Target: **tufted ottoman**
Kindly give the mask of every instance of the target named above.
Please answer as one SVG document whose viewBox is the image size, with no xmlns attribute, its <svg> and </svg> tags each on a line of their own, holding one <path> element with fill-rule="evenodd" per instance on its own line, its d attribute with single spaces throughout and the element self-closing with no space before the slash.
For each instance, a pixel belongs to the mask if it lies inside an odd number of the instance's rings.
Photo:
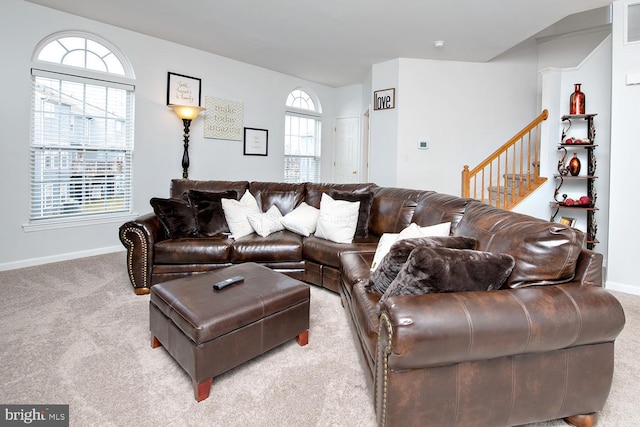
<svg viewBox="0 0 640 427">
<path fill-rule="evenodd" d="M 151 288 L 150 303 L 150 329 L 152 337 L 152 347 L 163 346 L 192 379 L 196 401 L 205 400 L 209 395 L 213 377 L 225 372 L 295 337 L 301 346 L 307 345 L 308 339 L 310 292 L 308 286 L 292 278 L 255 263 L 244 263 L 220 269 L 212 272 L 190 276 L 155 285 Z M 213 290 L 213 283 L 237 275 L 244 276 L 244 281 L 219 290 Z"/>
</svg>

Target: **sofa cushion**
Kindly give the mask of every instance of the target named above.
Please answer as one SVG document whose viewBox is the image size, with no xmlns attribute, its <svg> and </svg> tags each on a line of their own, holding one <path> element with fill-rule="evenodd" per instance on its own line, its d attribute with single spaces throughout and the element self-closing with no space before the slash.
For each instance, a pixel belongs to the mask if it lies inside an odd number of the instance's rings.
<svg viewBox="0 0 640 427">
<path fill-rule="evenodd" d="M 578 258 L 584 242 L 584 233 L 576 229 L 518 213 L 505 211 L 479 202 L 471 202 L 467 207 L 464 215 L 454 232 L 455 235 L 475 237 L 478 241 L 477 249 L 495 253 L 508 253 L 514 257 L 516 264 L 504 286 L 513 288 L 534 285 L 558 284 L 570 281 L 574 277 Z"/>
<path fill-rule="evenodd" d="M 255 232 L 260 236 L 265 237 L 277 231 L 285 230 L 282 224 L 282 219 L 283 217 L 277 206 L 273 205 L 267 212 L 261 213 L 251 213 L 247 215 L 248 220 Z"/>
<path fill-rule="evenodd" d="M 156 215 L 165 229 L 167 236 L 172 239 L 194 236 L 197 234 L 198 229 L 193 209 L 188 200 L 181 198 L 157 198 L 155 197 L 150 199 L 150 203 Z"/>
<path fill-rule="evenodd" d="M 421 246 L 412 250 L 406 262 L 396 277 L 381 297 L 379 304 L 383 304 L 390 297 L 400 295 L 418 295 L 432 293 L 476 291 L 485 291 L 499 289 L 514 268 L 515 262 L 514 258 L 507 254 L 501 254 L 465 249 L 453 249 L 441 247 L 431 247 Z"/>
<path fill-rule="evenodd" d="M 371 271 L 375 271 L 384 257 L 389 251 L 391 247 L 396 241 L 410 238 L 425 237 L 432 237 L 437 236 L 442 237 L 449 236 L 451 224 L 449 221 L 445 223 L 423 227 L 418 226 L 416 223 L 412 223 L 399 233 L 385 233 L 381 236 L 377 246 L 373 261 L 371 265 Z"/>
<path fill-rule="evenodd" d="M 249 187 L 249 181 L 229 181 L 207 180 L 174 179 L 173 179 L 171 182 L 171 197 L 180 197 L 185 192 L 192 189 L 202 191 L 220 192 L 232 190 L 237 192 L 238 197 L 242 196 Z"/>
<path fill-rule="evenodd" d="M 284 216 L 294 210 L 299 204 L 305 200 L 305 183 L 289 183 L 267 182 L 251 182 L 249 188 L 256 199 L 259 206 L 262 212 L 268 211 L 272 206 L 276 206 Z"/>
<path fill-rule="evenodd" d="M 167 264 L 181 265 L 198 264 L 217 264 L 230 262 L 231 256 L 231 247 L 233 240 L 224 235 L 220 235 L 212 237 L 198 237 L 162 240 L 154 244 L 154 264 L 158 265 Z"/>
<path fill-rule="evenodd" d="M 365 238 L 356 238 L 350 244 L 338 243 L 311 235 L 303 240 L 303 259 L 315 262 L 319 264 L 336 268 L 340 268 L 340 254 L 347 252 L 374 252 L 379 238 L 372 236 Z"/>
<path fill-rule="evenodd" d="M 357 183 L 351 184 L 347 183 L 343 184 L 325 183 L 305 183 L 306 191 L 306 203 L 319 209 L 322 196 L 325 193 L 329 194 L 333 191 L 336 191 L 352 193 L 366 193 L 371 191 L 376 188 L 375 184 L 369 183 Z"/>
<path fill-rule="evenodd" d="M 309 205 L 305 202 L 303 202 L 291 212 L 285 215 L 282 220 L 283 226 L 288 230 L 306 237 L 315 232 L 317 225 L 318 217 L 320 212 L 319 209 Z"/>
<path fill-rule="evenodd" d="M 379 267 L 371 273 L 368 289 L 373 292 L 383 294 L 394 280 L 407 261 L 412 251 L 418 247 L 443 247 L 457 249 L 474 249 L 477 243 L 475 239 L 461 236 L 456 237 L 450 236 L 441 237 L 436 236 L 432 237 L 425 237 L 402 239 L 393 244 L 388 254 L 382 260 Z"/>
<path fill-rule="evenodd" d="M 360 202 L 350 202 L 343 200 L 335 200 L 325 192 L 322 197 L 320 207 L 320 211 L 315 236 L 339 243 L 351 243 L 354 237 L 358 221 Z"/>
<path fill-rule="evenodd" d="M 373 201 L 374 195 L 372 191 L 357 193 L 349 192 L 332 189 L 328 194 L 335 200 L 343 200 L 353 202 L 360 202 L 357 225 L 354 237 L 359 238 L 366 238 L 368 235 L 368 228 L 371 208 Z"/>
<path fill-rule="evenodd" d="M 237 239 L 250 234 L 255 233 L 248 219 L 248 215 L 254 213 L 261 213 L 260 209 L 254 196 L 247 190 L 239 201 L 234 199 L 222 199 L 222 206 L 226 220 L 233 238 Z"/>
<path fill-rule="evenodd" d="M 452 232 L 456 228 L 461 219 L 470 200 L 456 196 L 429 191 L 427 191 L 420 197 L 411 221 L 423 226 L 433 225 L 446 222 L 450 222 Z"/>
<path fill-rule="evenodd" d="M 397 233 L 408 226 L 412 221 L 413 215 L 419 200 L 426 191 L 397 188 L 385 187 L 374 189 L 375 193 L 370 215 L 369 232 L 377 236 L 380 236 L 385 233 Z"/>
<path fill-rule="evenodd" d="M 273 233 L 265 237 L 260 236 L 255 233 L 250 234 L 235 240 L 232 245 L 231 261 L 235 263 L 244 262 L 260 262 L 264 263 L 273 262 L 298 262 L 302 260 L 302 236 L 292 232 L 284 230 Z"/>
<path fill-rule="evenodd" d="M 193 208 L 198 229 L 198 234 L 202 236 L 213 236 L 229 232 L 229 228 L 223 211 L 221 199 L 226 198 L 237 199 L 237 191 L 231 190 L 220 192 L 216 192 L 193 190 L 188 190 L 186 193 L 188 200 Z"/>
</svg>

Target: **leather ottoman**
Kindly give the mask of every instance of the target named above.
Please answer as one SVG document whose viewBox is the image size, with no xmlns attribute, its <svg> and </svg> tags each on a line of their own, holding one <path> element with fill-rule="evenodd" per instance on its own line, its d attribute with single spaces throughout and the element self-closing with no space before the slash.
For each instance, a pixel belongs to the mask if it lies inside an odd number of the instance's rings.
<svg viewBox="0 0 640 427">
<path fill-rule="evenodd" d="M 209 395 L 213 377 L 225 372 L 295 337 L 301 347 L 308 343 L 310 293 L 308 285 L 263 266 L 253 263 L 245 263 L 224 268 L 211 272 L 182 278 L 152 286 L 150 298 L 150 327 L 153 347 L 163 346 L 192 379 L 196 401 L 205 400 Z M 220 290 L 213 290 L 214 283 L 238 275 L 244 276 L 244 282 L 234 284 Z"/>
</svg>

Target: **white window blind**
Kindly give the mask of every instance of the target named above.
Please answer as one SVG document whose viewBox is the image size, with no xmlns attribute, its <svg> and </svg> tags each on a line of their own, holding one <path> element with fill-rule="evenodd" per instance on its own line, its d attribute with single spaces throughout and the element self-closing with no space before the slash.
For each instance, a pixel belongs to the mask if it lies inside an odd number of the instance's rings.
<svg viewBox="0 0 640 427">
<path fill-rule="evenodd" d="M 32 69 L 32 129 L 30 153 L 31 182 L 30 191 L 30 217 L 31 221 L 131 211 L 132 196 L 131 191 L 133 141 L 133 86 L 125 84 L 42 70 Z"/>
</svg>

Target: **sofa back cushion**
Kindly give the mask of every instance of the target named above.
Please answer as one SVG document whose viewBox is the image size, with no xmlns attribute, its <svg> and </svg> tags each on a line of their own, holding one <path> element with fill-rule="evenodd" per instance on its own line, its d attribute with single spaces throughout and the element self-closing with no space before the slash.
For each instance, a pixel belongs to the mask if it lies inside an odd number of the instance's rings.
<svg viewBox="0 0 640 427">
<path fill-rule="evenodd" d="M 584 240 L 584 233 L 576 229 L 518 213 L 507 211 L 475 201 L 468 204 L 463 217 L 455 230 L 454 235 L 473 237 L 478 241 L 477 249 L 494 253 L 506 253 L 514 257 L 516 264 L 504 286 L 513 288 L 534 285 L 542 285 L 563 283 L 574 279 L 577 262 Z"/>
<path fill-rule="evenodd" d="M 178 198 L 185 192 L 192 189 L 202 191 L 221 192 L 229 190 L 235 191 L 239 199 L 249 187 L 249 181 L 228 181 L 206 180 L 172 179 L 171 184 L 171 197 Z"/>
<path fill-rule="evenodd" d="M 319 209 L 322 196 L 323 193 L 330 194 L 334 191 L 354 193 L 366 193 L 372 190 L 376 186 L 371 183 L 341 184 L 323 183 L 306 183 L 306 203 Z"/>
<path fill-rule="evenodd" d="M 462 218 L 465 211 L 466 205 L 472 200 L 451 195 L 429 191 L 425 191 L 419 200 L 413 215 L 412 221 L 420 226 L 430 226 L 447 222 L 451 222 L 451 231 L 453 232 Z"/>
<path fill-rule="evenodd" d="M 286 215 L 295 209 L 301 202 L 305 200 L 305 183 L 287 183 L 265 182 L 251 182 L 249 186 L 250 191 L 255 197 L 262 212 L 267 212 L 273 206 L 277 206 L 282 215 Z"/>
<path fill-rule="evenodd" d="M 377 236 L 380 236 L 385 233 L 398 233 L 405 228 L 410 225 L 417 205 L 421 197 L 425 194 L 425 190 L 417 190 L 388 187 L 379 187 L 374 190 L 374 200 L 370 211 L 369 232 Z"/>
</svg>

